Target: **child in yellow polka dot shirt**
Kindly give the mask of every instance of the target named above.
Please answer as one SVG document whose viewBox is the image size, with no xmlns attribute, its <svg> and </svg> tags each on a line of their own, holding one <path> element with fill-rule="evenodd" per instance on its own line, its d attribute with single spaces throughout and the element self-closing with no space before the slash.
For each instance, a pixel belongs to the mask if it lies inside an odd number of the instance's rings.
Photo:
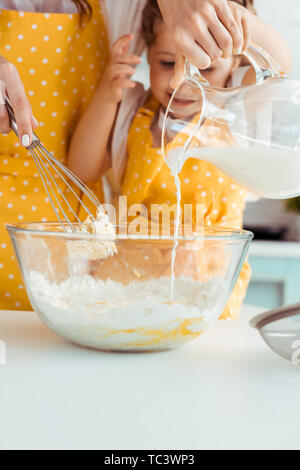
<svg viewBox="0 0 300 470">
<path fill-rule="evenodd" d="M 172 39 L 162 20 L 157 2 L 149 0 L 145 8 L 143 18 L 143 32 L 148 48 L 151 89 L 142 106 L 137 109 L 129 130 L 127 142 L 127 166 L 123 177 L 121 193 L 128 197 L 128 206 L 135 204 L 142 204 L 147 207 L 149 215 L 153 204 L 176 205 L 176 190 L 174 180 L 160 150 L 160 140 L 161 132 L 159 122 L 160 110 L 166 108 L 171 96 L 170 82 L 173 74 L 176 52 Z M 133 66 L 139 63 L 139 58 L 128 53 L 131 36 L 127 35 L 119 39 L 114 45 L 112 58 L 88 111 L 82 119 L 74 135 L 68 160 L 69 167 L 81 178 L 88 182 L 95 181 L 111 166 L 110 145 L 111 134 L 119 103 L 122 99 L 124 88 L 134 88 L 136 84 L 129 78 L 134 72 Z M 245 190 L 210 163 L 199 160 L 190 159 L 185 164 L 180 175 L 182 198 L 181 204 L 204 205 L 204 224 L 210 226 L 241 228 L 246 194 Z M 241 65 L 238 57 L 219 58 L 208 70 L 203 71 L 204 78 L 216 86 L 227 87 L 233 79 L 233 72 Z M 227 318 L 237 318 L 250 278 L 250 266 L 245 263 L 222 317 Z M 234 145 L 229 131 L 224 125 L 217 128 L 219 144 Z M 254 79 L 252 70 L 248 68 L 242 83 L 248 83 Z M 207 120 L 202 127 L 202 132 L 210 133 L 211 123 Z M 257 25 L 257 37 L 261 32 L 261 20 Z M 257 18 L 254 14 L 248 12 L 254 24 Z M 273 41 L 278 41 L 278 35 L 274 32 Z M 268 50 L 266 44 L 259 43 Z M 254 34 L 253 40 L 259 42 Z M 81 145 L 83 141 L 88 150 Z M 86 157 L 82 159 L 83 150 Z M 211 133 L 215 138 L 216 132 Z M 99 118 L 99 112 L 103 118 Z"/>
</svg>

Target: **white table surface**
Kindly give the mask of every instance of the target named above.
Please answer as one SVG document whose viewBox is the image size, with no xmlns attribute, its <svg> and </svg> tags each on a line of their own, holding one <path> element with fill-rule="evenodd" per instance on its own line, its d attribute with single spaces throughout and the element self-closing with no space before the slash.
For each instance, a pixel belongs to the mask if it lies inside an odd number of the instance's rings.
<svg viewBox="0 0 300 470">
<path fill-rule="evenodd" d="M 246 306 L 241 319 L 235 322 L 221 321 L 201 338 L 181 349 L 165 353 L 130 354 L 104 353 L 81 349 L 65 342 L 40 323 L 35 314 L 27 312 L 0 312 L 0 339 L 6 343 L 8 364 L 0 366 L 0 449 L 107 449 L 111 450 L 146 449 L 164 450 L 221 449 L 299 449 L 300 412 L 299 408 L 300 374 L 299 368 L 282 359 L 269 350 L 257 333 L 248 326 L 248 319 L 262 310 Z"/>
</svg>

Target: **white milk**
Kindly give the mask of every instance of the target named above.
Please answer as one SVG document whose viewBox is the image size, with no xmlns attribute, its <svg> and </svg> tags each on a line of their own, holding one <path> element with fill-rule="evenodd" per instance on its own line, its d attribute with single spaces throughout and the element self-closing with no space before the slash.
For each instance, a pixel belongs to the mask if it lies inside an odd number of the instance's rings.
<svg viewBox="0 0 300 470">
<path fill-rule="evenodd" d="M 171 292 L 170 297 L 172 301 L 174 298 L 174 291 L 175 275 L 175 271 L 176 251 L 179 243 L 178 239 L 179 235 L 180 220 L 181 204 L 181 185 L 179 177 L 179 173 L 177 172 L 174 176 L 177 193 L 177 194 L 176 217 L 174 231 L 174 236 L 175 240 L 174 245 L 172 250 L 171 263 Z"/>
<path fill-rule="evenodd" d="M 169 151 L 167 158 L 168 166 L 170 167 L 173 175 L 175 168 L 178 168 L 178 158 L 180 162 L 179 169 L 179 174 L 187 158 L 194 158 L 204 160 L 213 164 L 246 189 L 263 197 L 273 199 L 285 199 L 298 196 L 300 195 L 300 151 L 289 150 L 267 149 L 263 147 L 254 146 L 248 149 L 237 148 L 233 147 L 217 148 L 211 147 L 190 149 L 183 158 L 182 152 L 182 148 L 176 148 Z"/>
<path fill-rule="evenodd" d="M 178 239 L 179 235 L 180 222 L 181 208 L 181 183 L 179 177 L 179 173 L 180 175 L 182 169 L 181 160 L 183 153 L 176 152 L 176 158 L 168 161 L 168 165 L 171 171 L 171 173 L 174 177 L 175 184 L 177 192 L 176 211 L 176 217 L 174 229 L 174 236 L 175 242 L 172 250 L 171 261 L 171 288 L 170 297 L 172 301 L 174 298 L 175 271 L 176 251 L 179 243 Z"/>
</svg>

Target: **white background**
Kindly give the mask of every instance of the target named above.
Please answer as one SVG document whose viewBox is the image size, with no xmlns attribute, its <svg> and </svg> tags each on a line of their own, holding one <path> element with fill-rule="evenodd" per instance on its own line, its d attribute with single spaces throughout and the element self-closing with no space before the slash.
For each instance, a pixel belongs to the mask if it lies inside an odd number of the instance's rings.
<svg viewBox="0 0 300 470">
<path fill-rule="evenodd" d="M 259 15 L 263 19 L 276 29 L 285 39 L 289 45 L 294 55 L 294 66 L 292 74 L 293 77 L 300 79 L 300 4 L 300 0 L 255 0 L 255 5 Z"/>
</svg>

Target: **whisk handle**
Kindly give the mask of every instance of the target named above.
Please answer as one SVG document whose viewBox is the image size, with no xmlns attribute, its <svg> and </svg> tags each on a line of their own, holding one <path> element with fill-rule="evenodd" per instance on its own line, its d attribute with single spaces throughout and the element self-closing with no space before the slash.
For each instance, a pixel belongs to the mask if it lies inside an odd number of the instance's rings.
<svg viewBox="0 0 300 470">
<path fill-rule="evenodd" d="M 17 136 L 18 136 L 18 129 L 13 109 L 7 97 L 5 97 L 5 103 L 7 111 L 9 117 L 9 121 L 11 129 L 14 131 Z"/>
<path fill-rule="evenodd" d="M 14 133 L 19 137 L 18 127 L 16 121 L 15 115 L 13 109 L 9 100 L 8 97 L 5 97 L 5 103 L 9 119 L 10 126 Z M 39 139 L 33 131 L 33 141 L 39 141 Z"/>
</svg>

